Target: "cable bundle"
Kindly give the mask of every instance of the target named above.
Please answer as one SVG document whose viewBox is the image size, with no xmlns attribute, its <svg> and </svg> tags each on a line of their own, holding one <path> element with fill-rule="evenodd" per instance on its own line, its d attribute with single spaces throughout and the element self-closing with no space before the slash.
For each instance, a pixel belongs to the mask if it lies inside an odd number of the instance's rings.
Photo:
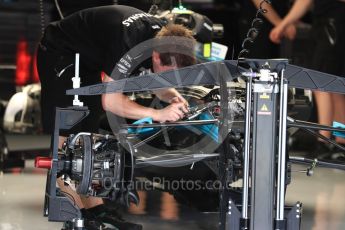
<svg viewBox="0 0 345 230">
<path fill-rule="evenodd" d="M 263 5 L 264 3 L 271 4 L 271 0 L 262 0 L 262 2 L 261 2 L 258 10 L 257 11 L 256 16 L 253 20 L 251 24 L 251 27 L 248 31 L 246 37 L 243 41 L 241 46 L 242 50 L 240 51 L 238 55 L 238 59 L 243 59 L 249 53 L 249 49 L 245 47 L 248 42 L 253 43 L 257 37 L 259 33 L 259 30 L 262 23 L 263 25 L 263 21 L 261 18 L 262 15 L 268 12 L 267 11 L 267 10 L 263 8 Z"/>
</svg>

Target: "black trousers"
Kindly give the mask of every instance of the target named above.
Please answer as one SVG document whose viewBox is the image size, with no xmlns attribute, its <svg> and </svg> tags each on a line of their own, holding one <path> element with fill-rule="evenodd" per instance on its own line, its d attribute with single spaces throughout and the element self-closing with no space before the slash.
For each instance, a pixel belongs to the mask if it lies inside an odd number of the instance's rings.
<svg viewBox="0 0 345 230">
<path fill-rule="evenodd" d="M 55 117 L 55 111 L 56 107 L 67 107 L 73 105 L 73 96 L 66 96 L 66 89 L 73 89 L 72 77 L 74 77 L 74 70 L 75 56 L 72 54 L 65 54 L 58 51 L 43 42 L 41 42 L 38 48 L 37 55 L 37 68 L 41 83 L 41 104 L 42 118 L 43 132 L 47 134 L 53 134 Z M 67 136 L 72 133 L 83 132 L 95 132 L 98 130 L 99 122 L 99 118 L 102 112 L 101 96 L 79 96 L 80 100 L 89 108 L 90 114 L 85 119 L 70 130 L 60 132 L 60 135 Z M 101 82 L 101 75 L 100 71 L 89 70 L 91 69 L 83 63 L 81 55 L 80 60 L 80 68 L 81 86 L 85 86 L 95 84 Z"/>
<path fill-rule="evenodd" d="M 340 76 L 345 76 L 345 28 L 344 24 L 345 20 L 345 2 L 342 10 L 338 9 L 338 11 L 333 13 L 335 15 L 328 17 L 323 17 L 315 18 L 312 28 L 312 36 L 314 51 L 312 62 L 312 68 L 320 71 Z"/>
</svg>

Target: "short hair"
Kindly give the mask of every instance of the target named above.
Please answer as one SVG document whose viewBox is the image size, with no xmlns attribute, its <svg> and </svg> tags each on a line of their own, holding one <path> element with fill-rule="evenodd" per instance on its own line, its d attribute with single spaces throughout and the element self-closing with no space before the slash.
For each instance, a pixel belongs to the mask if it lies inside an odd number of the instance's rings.
<svg viewBox="0 0 345 230">
<path fill-rule="evenodd" d="M 195 64 L 196 63 L 195 52 L 195 47 L 196 41 L 191 31 L 185 27 L 181 25 L 175 24 L 170 24 L 165 26 L 157 33 L 155 38 L 159 41 L 164 41 L 164 39 L 168 38 L 168 46 L 167 44 L 156 46 L 155 51 L 159 53 L 160 60 L 162 65 L 167 66 L 171 66 L 175 64 L 179 67 L 183 67 Z M 161 42 L 162 44 L 165 42 Z"/>
</svg>

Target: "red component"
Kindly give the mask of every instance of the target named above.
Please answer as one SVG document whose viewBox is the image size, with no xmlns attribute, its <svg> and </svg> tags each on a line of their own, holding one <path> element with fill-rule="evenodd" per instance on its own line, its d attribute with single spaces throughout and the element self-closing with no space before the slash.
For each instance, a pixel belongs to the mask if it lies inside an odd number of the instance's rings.
<svg viewBox="0 0 345 230">
<path fill-rule="evenodd" d="M 28 45 L 26 41 L 24 40 L 20 40 L 17 45 L 16 64 L 16 77 L 15 81 L 17 86 L 22 86 L 28 83 L 30 76 L 30 69 L 31 71 L 30 65 L 31 61 L 31 57 L 28 52 Z"/>
<path fill-rule="evenodd" d="M 51 169 L 52 163 L 52 158 L 50 157 L 36 157 L 35 160 L 35 166 L 36 168 L 40 168 Z"/>
</svg>

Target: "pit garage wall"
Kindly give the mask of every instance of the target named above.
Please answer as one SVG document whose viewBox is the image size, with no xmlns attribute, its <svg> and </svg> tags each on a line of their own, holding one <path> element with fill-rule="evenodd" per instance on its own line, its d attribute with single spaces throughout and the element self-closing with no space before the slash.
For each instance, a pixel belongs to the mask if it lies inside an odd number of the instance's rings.
<svg viewBox="0 0 345 230">
<path fill-rule="evenodd" d="M 0 83 L 1 87 L 0 94 L 0 100 L 8 100 L 15 92 L 15 84 L 16 68 L 18 56 L 18 47 L 23 43 L 25 47 L 28 65 L 29 78 L 28 83 L 32 77 L 34 64 L 33 62 L 36 48 L 41 35 L 42 27 L 41 23 L 40 0 L 0 0 Z M 50 22 L 50 11 L 53 6 L 49 3 L 44 1 L 44 22 Z"/>
</svg>

